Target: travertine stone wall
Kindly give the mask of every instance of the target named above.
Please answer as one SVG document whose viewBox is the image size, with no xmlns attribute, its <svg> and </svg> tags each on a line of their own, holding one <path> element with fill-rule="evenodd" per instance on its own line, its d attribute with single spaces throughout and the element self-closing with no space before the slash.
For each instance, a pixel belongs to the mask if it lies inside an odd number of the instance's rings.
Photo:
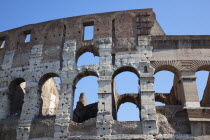
<svg viewBox="0 0 210 140">
<path fill-rule="evenodd" d="M 12 134 L 16 134 L 16 139 L 21 140 L 26 140 L 30 139 L 37 140 L 45 140 L 90 139 L 147 139 L 151 140 L 156 139 L 196 139 L 197 136 L 210 135 L 208 129 L 210 113 L 208 102 L 210 102 L 208 95 L 209 86 L 207 85 L 204 96 L 200 105 L 196 88 L 196 78 L 195 73 L 200 70 L 210 70 L 210 36 L 170 36 L 166 35 L 156 20 L 156 16 L 152 9 L 142 9 L 138 10 L 124 11 L 106 13 L 61 19 L 25 26 L 0 33 L 0 43 L 6 41 L 5 47 L 0 50 L 0 133 L 2 138 L 8 138 L 7 132 L 17 130 Z M 74 122 L 73 117 L 75 113 L 73 109 L 75 89 L 77 82 L 87 76 L 94 76 L 98 77 L 98 102 L 90 105 L 84 106 L 90 110 L 84 112 L 94 112 L 94 115 L 87 115 L 79 114 L 86 121 L 79 123 Z M 20 79 L 25 82 L 23 103 L 20 118 L 16 118 L 17 123 L 12 124 L 13 129 L 5 129 L 8 123 L 10 111 L 10 84 L 18 79 Z M 139 79 L 139 93 L 134 95 L 127 93 L 120 96 L 116 93 L 114 80 L 115 76 L 124 71 L 130 71 L 137 75 Z M 167 70 L 175 73 L 174 83 L 170 93 L 166 94 L 162 93 L 155 93 L 154 88 L 154 74 L 162 70 Z M 126 102 L 130 102 L 137 105 L 140 111 L 140 121 L 132 122 L 121 122 L 117 121 L 117 111 L 120 105 Z M 100 58 L 99 64 L 91 65 L 77 66 L 77 60 L 84 52 L 90 52 Z M 84 28 L 89 25 L 94 25 L 94 38 L 91 40 L 84 40 Z M 61 81 L 59 91 L 52 77 L 59 77 Z M 164 107 L 155 107 L 155 101 L 161 101 L 167 105 Z M 25 42 L 25 38 L 28 33 L 32 33 L 30 42 Z M 42 130 L 46 130 L 50 130 L 49 134 L 40 134 Z M 44 125 L 41 123 L 36 124 L 40 120 L 44 120 Z M 38 131 L 35 129 L 39 126 L 43 128 Z M 181 128 L 176 124 L 181 124 Z M 199 131 L 194 130 L 199 127 Z"/>
</svg>

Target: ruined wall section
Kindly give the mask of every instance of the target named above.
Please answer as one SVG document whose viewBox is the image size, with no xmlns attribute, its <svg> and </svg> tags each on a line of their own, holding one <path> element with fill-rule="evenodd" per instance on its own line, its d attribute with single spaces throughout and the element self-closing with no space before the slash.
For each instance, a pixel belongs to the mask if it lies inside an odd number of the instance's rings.
<svg viewBox="0 0 210 140">
<path fill-rule="evenodd" d="M 49 139 L 145 139 L 170 139 L 174 138 L 187 139 L 192 139 L 190 134 L 202 135 L 203 132 L 190 131 L 189 126 L 193 131 L 198 121 L 199 128 L 208 128 L 202 124 L 209 121 L 208 116 L 209 109 L 205 108 L 201 108 L 196 89 L 195 78 L 195 72 L 198 70 L 210 70 L 209 52 L 210 40 L 210 36 L 166 36 L 156 20 L 154 12 L 150 9 L 144 9 L 140 10 L 122 11 L 61 19 L 22 27 L 0 33 L 0 40 L 6 40 L 5 48 L 0 49 L 0 61 L 1 65 L 0 82 L 0 118 L 5 119 L 8 114 L 8 110 L 5 106 L 8 102 L 8 88 L 10 83 L 15 79 L 20 78 L 24 79 L 26 83 L 24 101 L 20 118 L 12 129 L 17 128 L 15 132 L 11 132 L 17 135 L 18 140 L 27 140 L 31 138 L 50 137 Z M 160 133 L 159 122 L 158 118 L 163 118 L 172 123 L 176 121 L 173 117 L 169 116 L 163 110 L 155 108 L 154 73 L 161 70 L 168 70 L 178 75 L 173 87 L 176 89 L 175 95 L 181 106 L 181 115 L 187 122 L 185 126 L 187 132 L 181 131 L 187 135 L 176 135 L 173 133 Z M 117 97 L 113 103 L 113 80 L 115 76 L 124 71 L 129 71 L 135 73 L 139 79 L 140 92 L 138 93 L 140 97 L 138 102 L 141 113 L 141 122 L 122 122 L 114 121 L 117 111 L 112 111 L 117 108 L 111 105 L 116 105 Z M 75 86 L 79 80 L 86 76 L 98 76 L 98 104 L 93 106 L 99 110 L 93 114 L 97 117 L 88 120 L 81 124 L 73 122 L 73 110 Z M 61 78 L 61 87 L 59 95 L 59 102 L 55 101 L 57 110 L 56 117 L 49 121 L 50 130 L 50 134 L 37 134 L 33 131 L 39 126 L 33 123 L 39 122 L 38 117 L 40 112 L 41 104 L 40 84 L 48 78 L 54 77 L 57 76 Z M 86 52 L 91 52 L 100 58 L 99 64 L 93 65 L 89 65 L 77 67 L 76 63 L 79 57 Z M 89 25 L 94 26 L 94 38 L 91 40 L 84 40 L 84 27 Z M 30 42 L 25 42 L 26 36 L 31 33 L 31 38 Z M 156 110 L 163 111 L 162 115 L 157 115 Z M 173 115 L 175 114 L 169 106 L 169 111 Z M 87 132 L 86 128 L 91 128 L 91 133 Z M 56 99 L 58 94 L 56 89 Z M 180 107 L 175 106 L 175 110 Z M 120 135 L 125 133 L 129 135 Z M 179 86 L 175 86 L 178 82 Z M 47 126 L 44 123 L 43 127 Z M 37 133 L 42 133 L 38 130 Z"/>
<path fill-rule="evenodd" d="M 60 57 L 63 47 L 64 40 L 77 40 L 77 50 L 83 46 L 94 45 L 99 38 L 112 37 L 115 33 L 114 38 L 117 40 L 113 48 L 119 48 L 127 50 L 134 49 L 135 45 L 136 37 L 137 33 L 136 26 L 138 26 L 142 31 L 144 30 L 145 34 L 150 34 L 150 31 L 155 21 L 155 15 L 152 9 L 143 9 L 141 10 L 137 10 L 118 12 L 114 12 L 91 15 L 61 19 L 47 22 L 29 25 L 7 31 L 0 33 L 0 38 L 6 40 L 5 48 L 0 50 L 1 56 L 4 56 L 6 52 L 11 50 L 15 50 L 12 68 L 21 67 L 29 65 L 30 51 L 33 46 L 43 44 L 42 63 L 45 63 L 55 61 L 60 61 L 61 57 Z M 84 31 L 84 25 L 94 25 L 94 41 L 83 41 Z M 26 35 L 31 34 L 31 41 L 25 43 Z M 141 21 L 136 21 L 139 15 L 144 16 L 140 19 L 144 24 L 139 22 Z M 2 58 L 0 62 L 4 62 Z M 114 19 L 116 22 L 112 23 Z"/>
</svg>

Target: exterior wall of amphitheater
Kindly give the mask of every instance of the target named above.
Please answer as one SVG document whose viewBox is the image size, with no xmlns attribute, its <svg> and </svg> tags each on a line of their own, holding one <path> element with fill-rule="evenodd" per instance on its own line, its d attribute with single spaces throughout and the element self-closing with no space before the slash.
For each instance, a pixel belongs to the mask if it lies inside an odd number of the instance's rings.
<svg viewBox="0 0 210 140">
<path fill-rule="evenodd" d="M 195 139 L 205 135 L 209 135 L 210 122 L 210 100 L 209 93 L 210 85 L 208 81 L 203 98 L 200 103 L 197 92 L 195 71 L 204 70 L 210 71 L 210 36 L 170 36 L 166 35 L 156 20 L 155 14 L 152 9 L 142 9 L 140 10 L 122 11 L 81 16 L 55 20 L 36 24 L 28 25 L 0 33 L 0 44 L 5 40 L 5 46 L 0 51 L 0 133 L 0 137 L 7 140 L 13 139 L 22 140 L 30 140 L 90 139 L 168 139 Z M 86 76 L 98 76 L 98 103 L 88 107 L 96 114 L 91 116 L 82 115 L 88 118 L 85 122 L 79 123 L 74 121 L 74 112 L 73 107 L 75 86 L 79 80 Z M 125 71 L 129 71 L 135 73 L 139 79 L 140 91 L 138 95 L 133 94 L 119 95 L 115 92 L 114 77 L 118 74 Z M 155 93 L 154 88 L 154 74 L 162 70 L 172 71 L 175 75 L 173 86 L 170 94 Z M 129 122 L 120 122 L 115 119 L 117 110 L 120 105 L 126 102 L 131 102 L 137 105 L 140 111 L 141 121 Z M 11 113 L 11 100 L 10 100 L 12 85 L 18 85 L 23 82 L 27 83 L 25 84 L 23 102 L 21 108 L 20 116 L 15 118 L 8 117 Z M 57 87 L 48 92 L 54 92 L 55 99 L 47 96 L 46 97 L 50 101 L 46 103 L 42 103 L 44 90 L 42 90 L 43 84 L 49 79 L 54 77 L 59 77 L 61 81 L 60 86 L 60 91 Z M 100 58 L 99 64 L 93 65 L 77 66 L 77 60 L 84 52 L 90 52 Z M 91 40 L 84 40 L 84 27 L 90 25 L 94 26 L 94 38 Z M 40 115 L 43 105 L 48 106 L 52 105 L 56 110 L 52 111 L 48 110 L 47 115 Z M 159 101 L 166 104 L 166 106 L 155 106 L 155 101 Z M 25 39 L 28 34 L 32 34 L 30 42 L 25 42 Z M 52 78 L 49 86 L 55 87 L 55 82 Z M 78 111 L 79 114 L 84 112 Z"/>
</svg>

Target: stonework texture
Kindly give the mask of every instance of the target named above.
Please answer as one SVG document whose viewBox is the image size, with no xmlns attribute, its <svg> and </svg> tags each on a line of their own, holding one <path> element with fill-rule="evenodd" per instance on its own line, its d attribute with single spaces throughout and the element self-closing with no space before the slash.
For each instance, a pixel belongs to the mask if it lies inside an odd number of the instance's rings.
<svg viewBox="0 0 210 140">
<path fill-rule="evenodd" d="M 195 72 L 202 70 L 210 71 L 210 36 L 190 36 L 186 35 L 180 36 L 170 35 L 166 35 L 156 20 L 156 16 L 152 9 L 135 10 L 114 12 L 89 15 L 60 19 L 21 27 L 6 31 L 0 33 L 0 46 L 5 40 L 5 47 L 0 49 L 0 140 L 59 140 L 82 139 L 125 139 L 158 140 L 179 140 L 210 139 L 210 90 L 210 80 L 208 80 L 203 99 L 199 102 L 196 84 L 196 79 Z M 94 76 L 98 77 L 98 102 L 91 104 L 87 104 L 85 93 L 80 93 L 80 98 L 75 109 L 73 109 L 75 87 L 78 81 L 87 76 Z M 115 76 L 124 71 L 128 71 L 132 72 L 138 76 L 140 89 L 138 94 L 128 93 L 119 96 L 115 89 Z M 170 93 L 155 93 L 154 88 L 154 74 L 163 70 L 167 70 L 174 73 L 174 82 Z M 140 112 L 140 121 L 117 121 L 117 112 L 121 104 L 128 102 L 136 105 Z M 90 52 L 99 57 L 99 64 L 91 65 L 77 66 L 78 58 L 86 52 Z M 91 40 L 84 40 L 84 30 L 85 26 L 94 26 L 94 38 Z M 164 103 L 167 106 L 155 106 L 155 101 Z M 55 76 L 60 78 L 60 87 L 56 83 Z M 31 35 L 30 41 L 25 42 L 26 36 Z"/>
</svg>

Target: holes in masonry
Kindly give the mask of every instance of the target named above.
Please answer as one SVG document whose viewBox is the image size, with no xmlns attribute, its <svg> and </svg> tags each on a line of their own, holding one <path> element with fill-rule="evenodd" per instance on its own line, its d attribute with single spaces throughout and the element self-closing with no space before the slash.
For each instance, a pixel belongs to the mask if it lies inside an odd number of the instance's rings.
<svg viewBox="0 0 210 140">
<path fill-rule="evenodd" d="M 112 54 L 112 65 L 115 65 L 115 54 Z"/>
<path fill-rule="evenodd" d="M 144 73 L 148 73 L 148 69 L 147 66 L 144 66 Z"/>
<path fill-rule="evenodd" d="M 83 33 L 84 31 L 83 40 L 92 40 L 94 37 L 94 22 L 88 22 L 90 23 L 85 23 L 84 26 L 84 30 Z"/>
</svg>

